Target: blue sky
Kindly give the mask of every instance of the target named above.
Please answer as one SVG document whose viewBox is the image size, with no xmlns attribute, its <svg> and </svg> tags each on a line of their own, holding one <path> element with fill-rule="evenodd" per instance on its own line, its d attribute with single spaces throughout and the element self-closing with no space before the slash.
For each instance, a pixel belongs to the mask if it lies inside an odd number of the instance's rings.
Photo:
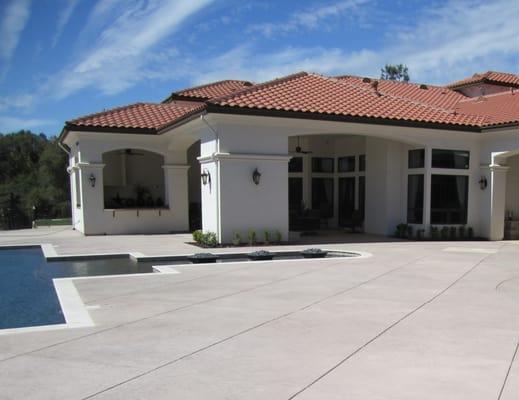
<svg viewBox="0 0 519 400">
<path fill-rule="evenodd" d="M 333 1 L 159 0 L 0 0 L 0 133 L 28 129 L 50 135 L 59 134 L 65 120 L 116 106 L 141 101 L 159 102 L 173 90 L 221 79 L 245 79 L 259 82 L 303 70 L 330 75 L 351 74 L 377 77 L 384 63 L 404 63 L 409 66 L 412 82 L 444 83 L 490 69 L 519 73 L 519 2 L 515 0 L 474 1 L 358 0 Z"/>
</svg>

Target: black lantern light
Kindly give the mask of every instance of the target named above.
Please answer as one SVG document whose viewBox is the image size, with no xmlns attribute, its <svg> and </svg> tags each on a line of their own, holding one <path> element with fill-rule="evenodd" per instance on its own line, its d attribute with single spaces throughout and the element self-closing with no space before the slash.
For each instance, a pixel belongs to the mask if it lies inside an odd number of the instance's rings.
<svg viewBox="0 0 519 400">
<path fill-rule="evenodd" d="M 91 187 L 95 187 L 96 179 L 95 175 L 92 173 L 91 175 L 90 173 L 89 179 L 91 186 Z"/>
<path fill-rule="evenodd" d="M 209 171 L 206 169 L 204 169 L 201 175 L 201 177 L 203 185 L 206 185 L 211 183 L 211 179 Z"/>
<path fill-rule="evenodd" d="M 256 167 L 252 175 L 253 182 L 257 185 L 259 185 L 261 176 L 261 174 Z"/>
<path fill-rule="evenodd" d="M 485 190 L 488 185 L 488 184 L 487 180 L 485 176 L 482 176 L 480 180 L 478 181 L 481 190 Z"/>
</svg>

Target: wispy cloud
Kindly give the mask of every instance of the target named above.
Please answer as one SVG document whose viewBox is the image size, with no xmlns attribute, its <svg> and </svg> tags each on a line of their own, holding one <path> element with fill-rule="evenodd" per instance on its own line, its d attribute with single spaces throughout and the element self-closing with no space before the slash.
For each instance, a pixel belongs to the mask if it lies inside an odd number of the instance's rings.
<svg viewBox="0 0 519 400">
<path fill-rule="evenodd" d="M 12 0 L 5 8 L 0 24 L 0 59 L 3 63 L 3 67 L 0 68 L 0 76 L 6 72 L 8 64 L 19 42 L 20 36 L 28 21 L 30 13 L 30 0 Z"/>
<path fill-rule="evenodd" d="M 274 23 L 269 22 L 251 25 L 247 30 L 250 32 L 260 32 L 265 36 L 270 37 L 279 32 L 284 33 L 295 31 L 302 29 L 310 29 L 317 28 L 322 21 L 331 18 L 343 18 L 345 12 L 352 13 L 359 10 L 359 6 L 369 2 L 371 0 L 345 0 L 324 5 L 295 11 L 288 19 L 280 22 Z"/>
<path fill-rule="evenodd" d="M 351 74 L 378 76 L 383 65 L 387 63 L 404 63 L 409 66 L 412 80 L 436 83 L 444 83 L 473 74 L 478 71 L 493 69 L 518 72 L 519 49 L 517 45 L 517 21 L 519 17 L 519 2 L 507 0 L 482 1 L 452 0 L 440 6 L 432 6 L 416 17 L 415 21 L 410 27 L 392 26 L 386 33 L 387 37 L 386 44 L 378 48 L 366 48 L 352 52 L 337 48 L 317 47 L 289 47 L 261 54 L 252 45 L 235 47 L 205 63 L 203 69 L 192 74 L 193 81 L 197 83 L 223 78 L 233 77 L 260 81 L 303 70 L 327 74 Z M 321 13 L 315 12 L 315 18 L 306 13 L 296 12 L 299 27 L 305 22 L 310 27 L 319 19 L 331 14 L 330 10 Z"/>
<path fill-rule="evenodd" d="M 56 121 L 51 120 L 47 119 L 33 118 L 22 118 L 14 117 L 10 116 L 0 115 L 0 133 L 9 133 L 18 131 L 22 129 L 41 129 L 44 127 L 51 125 L 56 124 Z"/>
<path fill-rule="evenodd" d="M 96 7 L 93 12 L 97 15 L 111 15 L 114 8 L 119 12 L 119 16 L 113 19 L 110 24 L 103 28 L 97 39 L 89 49 L 81 53 L 80 58 L 67 67 L 54 77 L 49 84 L 57 98 L 63 98 L 83 88 L 92 87 L 97 89 L 106 94 L 114 94 L 126 89 L 145 79 L 148 72 L 153 70 L 153 62 L 156 56 L 153 51 L 158 43 L 162 43 L 167 38 L 188 18 L 213 0 L 158 0 L 146 2 L 134 1 L 124 1 L 124 8 L 118 7 L 120 1 L 112 0 L 102 7 Z M 92 23 L 99 24 L 98 19 L 92 19 Z M 87 25 L 86 32 L 90 29 Z"/>
<path fill-rule="evenodd" d="M 56 24 L 56 31 L 52 41 L 52 47 L 55 47 L 62 35 L 65 28 L 71 17 L 73 12 L 79 3 L 80 0 L 66 0 L 64 5 L 59 12 L 58 17 Z"/>
<path fill-rule="evenodd" d="M 33 94 L 22 94 L 20 95 L 15 95 L 0 97 L 0 112 L 8 109 L 27 109 L 33 105 L 35 99 Z"/>
</svg>

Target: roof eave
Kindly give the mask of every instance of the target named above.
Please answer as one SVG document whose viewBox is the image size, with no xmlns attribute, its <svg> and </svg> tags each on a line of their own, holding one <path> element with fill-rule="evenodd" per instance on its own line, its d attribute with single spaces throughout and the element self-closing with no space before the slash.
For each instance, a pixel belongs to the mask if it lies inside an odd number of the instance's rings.
<svg viewBox="0 0 519 400">
<path fill-rule="evenodd" d="M 481 128 L 476 125 L 465 125 L 404 120 L 370 117 L 353 116 L 292 111 L 270 110 L 266 109 L 242 108 L 227 106 L 223 106 L 209 103 L 207 106 L 207 112 L 227 114 L 258 116 L 266 116 L 284 118 L 291 118 L 343 122 L 360 123 L 380 125 L 386 125 L 408 127 L 428 128 L 432 129 L 451 130 L 473 132 L 481 132 Z"/>
</svg>

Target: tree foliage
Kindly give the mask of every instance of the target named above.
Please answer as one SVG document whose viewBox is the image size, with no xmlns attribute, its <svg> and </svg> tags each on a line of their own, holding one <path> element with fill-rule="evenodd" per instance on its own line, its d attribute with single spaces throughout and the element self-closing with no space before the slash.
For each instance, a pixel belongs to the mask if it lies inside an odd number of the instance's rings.
<svg viewBox="0 0 519 400">
<path fill-rule="evenodd" d="M 388 80 L 392 80 L 408 82 L 410 80 L 409 71 L 407 66 L 403 64 L 386 64 L 381 70 L 381 79 Z"/>
<path fill-rule="evenodd" d="M 29 225 L 35 213 L 41 217 L 68 217 L 70 212 L 69 187 L 68 175 L 66 171 L 67 161 L 67 154 L 58 147 L 58 138 L 48 138 L 44 135 L 22 130 L 16 133 L 0 134 L 0 228 L 24 226 Z"/>
</svg>

